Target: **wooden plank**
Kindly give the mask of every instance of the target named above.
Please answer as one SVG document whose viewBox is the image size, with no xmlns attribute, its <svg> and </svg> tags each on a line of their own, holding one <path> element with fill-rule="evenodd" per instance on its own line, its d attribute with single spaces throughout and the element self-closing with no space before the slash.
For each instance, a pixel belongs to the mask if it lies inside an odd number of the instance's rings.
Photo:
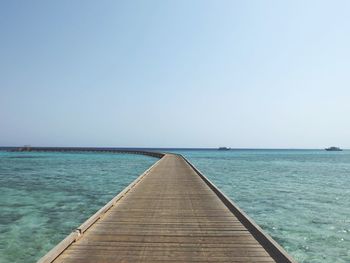
<svg viewBox="0 0 350 263">
<path fill-rule="evenodd" d="M 58 255 L 54 262 L 98 262 L 204 262 L 296 262 L 291 259 L 287 261 L 276 256 L 275 251 L 281 248 L 269 249 L 276 243 L 265 243 L 258 240 L 259 236 L 252 230 L 251 226 L 247 226 L 241 218 L 241 214 L 236 215 L 236 211 L 229 206 L 226 201 L 191 164 L 180 155 L 167 154 L 138 181 L 123 194 L 122 198 L 114 199 L 104 208 L 91 218 L 80 229 L 82 234 L 79 239 L 72 243 L 62 252 Z"/>
<path fill-rule="evenodd" d="M 78 232 L 74 232 L 69 235 L 56 246 L 55 247 L 55 248 L 49 251 L 45 256 L 41 258 L 38 262 L 39 263 L 53 262 L 59 254 L 60 254 L 68 247 L 78 238 L 79 234 Z"/>
</svg>

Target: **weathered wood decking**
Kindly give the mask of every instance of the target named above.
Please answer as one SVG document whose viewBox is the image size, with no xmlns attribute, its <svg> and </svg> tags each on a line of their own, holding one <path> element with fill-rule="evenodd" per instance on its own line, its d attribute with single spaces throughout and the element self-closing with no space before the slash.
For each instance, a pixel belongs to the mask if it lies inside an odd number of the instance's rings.
<svg viewBox="0 0 350 263">
<path fill-rule="evenodd" d="M 243 213 L 239 208 L 228 199 L 198 171 L 180 155 L 167 154 L 127 188 L 38 262 L 72 263 L 82 263 L 143 262 L 272 262 L 295 262 L 292 258 Z"/>
</svg>

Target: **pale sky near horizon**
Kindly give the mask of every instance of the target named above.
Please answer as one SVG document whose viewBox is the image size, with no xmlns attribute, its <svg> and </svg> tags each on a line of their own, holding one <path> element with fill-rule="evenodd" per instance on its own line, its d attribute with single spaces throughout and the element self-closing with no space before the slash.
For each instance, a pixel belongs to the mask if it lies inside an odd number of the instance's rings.
<svg viewBox="0 0 350 263">
<path fill-rule="evenodd" d="M 35 146 L 110 146 L 139 147 L 216 147 L 220 146 L 258 148 L 321 148 L 334 145 L 350 149 L 350 5 L 350 1 L 259 1 L 192 1 L 151 1 L 21 1 L 0 1 L 0 146 L 15 146 L 29 144 Z"/>
</svg>

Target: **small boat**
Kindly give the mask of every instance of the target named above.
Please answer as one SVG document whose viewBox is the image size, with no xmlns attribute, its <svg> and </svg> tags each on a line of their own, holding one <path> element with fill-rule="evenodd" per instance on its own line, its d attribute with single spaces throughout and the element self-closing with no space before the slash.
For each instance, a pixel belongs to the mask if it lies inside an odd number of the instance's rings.
<svg viewBox="0 0 350 263">
<path fill-rule="evenodd" d="M 230 150 L 230 148 L 226 147 L 219 147 L 218 150 L 225 151 Z"/>
<path fill-rule="evenodd" d="M 342 151 L 342 149 L 341 148 L 332 146 L 333 147 L 325 148 L 326 151 Z"/>
</svg>

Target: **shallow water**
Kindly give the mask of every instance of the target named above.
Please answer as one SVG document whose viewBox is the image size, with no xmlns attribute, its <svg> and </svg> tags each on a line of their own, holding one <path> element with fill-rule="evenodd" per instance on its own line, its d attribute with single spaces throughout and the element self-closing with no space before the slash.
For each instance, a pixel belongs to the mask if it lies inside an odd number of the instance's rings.
<svg viewBox="0 0 350 263">
<path fill-rule="evenodd" d="M 188 159 L 246 212 L 299 262 L 350 263 L 350 151 L 335 152 L 300 150 L 232 150 L 230 151 L 181 151 Z"/>
<path fill-rule="evenodd" d="M 334 263 L 339 262 L 350 263 L 350 151 L 336 152 L 301 150 L 262 150 L 202 151 L 180 151 L 195 165 L 243 209 L 296 259 L 301 263 L 317 262 Z M 39 258 L 108 201 L 158 159 L 144 156 L 100 153 L 18 153 L 0 152 L 0 263 L 19 262 L 33 262 Z"/>
<path fill-rule="evenodd" d="M 127 154 L 89 153 L 26 153 L 0 152 L 0 263 L 21 262 L 34 262 L 42 256 L 101 207 L 122 190 L 157 160 L 151 157 Z"/>
</svg>

